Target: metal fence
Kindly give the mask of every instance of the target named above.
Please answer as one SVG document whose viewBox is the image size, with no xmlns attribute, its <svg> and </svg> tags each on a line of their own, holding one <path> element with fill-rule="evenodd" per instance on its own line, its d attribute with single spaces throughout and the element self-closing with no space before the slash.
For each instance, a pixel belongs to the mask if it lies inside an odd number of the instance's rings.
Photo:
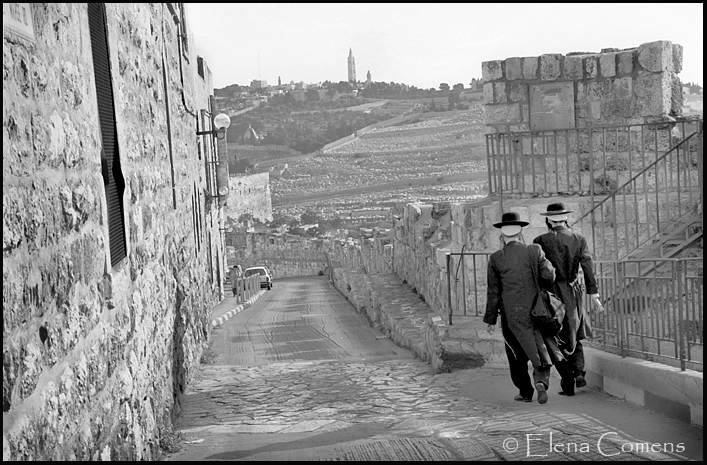
<svg viewBox="0 0 707 465">
<path fill-rule="evenodd" d="M 595 262 L 595 271 L 600 295 L 604 300 L 605 313 L 589 312 L 589 321 L 593 330 L 593 336 L 587 341 L 588 345 L 623 356 L 635 357 L 702 371 L 703 367 L 703 293 L 702 258 L 680 259 L 650 259 Z M 484 316 L 486 301 L 488 260 L 492 252 L 478 251 L 447 254 L 447 296 L 449 324 L 453 324 L 454 316 Z M 585 293 L 584 308 L 591 309 L 589 300 Z M 583 278 L 580 272 L 580 281 L 584 287 Z"/>
<path fill-rule="evenodd" d="M 678 366 L 683 370 L 687 367 L 703 371 L 703 291 L 702 258 L 676 259 L 653 259 L 595 262 L 596 272 L 600 294 L 604 299 L 605 313 L 594 312 L 589 314 L 593 335 L 589 340 L 589 345 L 623 356 L 631 356 Z M 585 308 L 589 308 L 589 301 L 585 300 Z"/>
<path fill-rule="evenodd" d="M 702 118 L 684 118 L 672 123 L 656 123 L 541 131 L 486 134 L 489 191 L 491 195 L 561 195 L 565 194 L 584 195 L 600 195 L 609 194 L 672 149 L 682 140 L 693 139 L 692 143 L 687 144 L 678 151 L 673 163 L 669 164 L 669 175 L 686 177 L 693 176 L 697 170 L 697 141 L 692 138 L 697 134 L 701 139 Z M 651 181 L 646 178 L 645 189 L 651 183 L 659 188 L 664 186 L 655 180 Z"/>
<path fill-rule="evenodd" d="M 594 253 L 599 259 L 645 258 L 657 242 L 657 247 L 675 240 L 695 241 L 701 237 L 702 210 L 703 164 L 702 136 L 703 122 L 700 118 L 680 120 L 674 123 L 627 125 L 623 126 L 493 134 L 486 135 L 490 193 L 499 197 L 503 209 L 503 198 L 568 194 L 588 196 L 590 208 L 574 222 L 591 239 Z"/>
<path fill-rule="evenodd" d="M 238 277 L 235 286 L 232 286 L 230 277 L 228 274 L 223 286 L 226 288 L 226 293 L 232 292 L 235 288 L 235 296 L 237 300 L 237 303 L 244 303 L 253 297 L 258 292 L 261 290 L 261 285 L 260 276 L 256 275 L 248 277 Z"/>
</svg>

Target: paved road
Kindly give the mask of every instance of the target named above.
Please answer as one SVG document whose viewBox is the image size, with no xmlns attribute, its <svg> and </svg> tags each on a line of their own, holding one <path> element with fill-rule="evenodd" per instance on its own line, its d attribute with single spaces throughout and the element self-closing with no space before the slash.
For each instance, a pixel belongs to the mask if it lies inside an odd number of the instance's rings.
<svg viewBox="0 0 707 465">
<path fill-rule="evenodd" d="M 702 431 L 645 411 L 597 391 L 583 390 L 572 399 L 551 394 L 548 404 L 512 402 L 514 392 L 506 370 L 484 368 L 434 376 L 428 365 L 396 346 L 375 329 L 323 277 L 278 279 L 273 289 L 215 330 L 213 348 L 218 354 L 214 364 L 204 366 L 199 379 L 187 392 L 185 407 L 174 427 L 184 435 L 183 449 L 164 460 L 539 460 L 668 460 L 702 457 Z"/>
</svg>

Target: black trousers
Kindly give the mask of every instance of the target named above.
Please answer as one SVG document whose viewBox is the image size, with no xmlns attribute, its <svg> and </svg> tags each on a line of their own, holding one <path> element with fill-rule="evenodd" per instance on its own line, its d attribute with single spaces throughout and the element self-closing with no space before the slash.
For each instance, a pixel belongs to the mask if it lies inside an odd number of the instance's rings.
<svg viewBox="0 0 707 465">
<path fill-rule="evenodd" d="M 549 386 L 549 382 L 551 366 L 533 367 L 533 378 L 532 383 L 528 371 L 528 362 L 530 361 L 522 347 L 513 334 L 506 326 L 502 328 L 505 344 L 505 349 L 508 360 L 512 382 L 518 388 L 520 396 L 531 398 L 534 393 L 534 384 L 540 382 L 544 383 L 546 390 Z"/>
<path fill-rule="evenodd" d="M 584 370 L 585 364 L 585 360 L 584 356 L 583 347 L 579 339 L 576 343 L 575 351 L 567 357 L 568 361 L 569 369 L 572 373 L 572 377 L 574 378 L 580 375 L 585 376 L 587 372 Z"/>
</svg>

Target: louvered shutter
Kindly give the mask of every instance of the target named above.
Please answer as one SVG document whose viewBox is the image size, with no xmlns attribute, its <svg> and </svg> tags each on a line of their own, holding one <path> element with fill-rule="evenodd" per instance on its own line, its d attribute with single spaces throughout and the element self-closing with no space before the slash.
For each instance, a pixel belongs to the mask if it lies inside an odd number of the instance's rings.
<svg viewBox="0 0 707 465">
<path fill-rule="evenodd" d="M 107 200 L 109 235 L 109 244 L 111 255 L 111 266 L 115 266 L 119 261 L 126 257 L 126 245 L 124 232 L 123 195 L 125 184 L 120 165 L 119 151 L 116 136 L 115 114 L 108 48 L 105 24 L 105 5 L 100 3 L 88 3 L 88 12 L 94 68 L 98 109 L 103 148 L 102 153 L 103 175 Z"/>
</svg>

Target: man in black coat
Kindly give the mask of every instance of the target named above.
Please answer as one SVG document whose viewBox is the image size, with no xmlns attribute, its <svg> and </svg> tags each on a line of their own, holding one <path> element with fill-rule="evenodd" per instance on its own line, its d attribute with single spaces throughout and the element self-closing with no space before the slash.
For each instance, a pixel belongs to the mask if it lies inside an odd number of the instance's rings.
<svg viewBox="0 0 707 465">
<path fill-rule="evenodd" d="M 488 326 L 488 332 L 493 333 L 500 312 L 502 333 L 505 341 L 512 381 L 519 390 L 519 394 L 513 398 L 518 401 L 531 402 L 535 388 L 538 392 L 538 402 L 544 404 L 548 401 L 547 391 L 552 364 L 564 359 L 554 339 L 544 338 L 534 326 L 530 316 L 532 306 L 538 291 L 538 283 L 548 289 L 555 277 L 555 270 L 538 245 L 525 245 L 521 233 L 522 227 L 527 226 L 528 222 L 522 221 L 516 212 L 507 212 L 502 215 L 502 221 L 493 225 L 501 230 L 504 247 L 490 256 L 488 266 L 488 282 L 486 310 L 483 320 Z M 533 384 L 528 374 L 528 360 L 533 365 Z"/>
<path fill-rule="evenodd" d="M 561 382 L 561 394 L 572 396 L 575 391 L 575 386 L 579 388 L 586 386 L 584 352 L 580 341 L 591 335 L 587 319 L 582 307 L 583 290 L 578 278 L 580 267 L 583 273 L 586 292 L 590 297 L 596 310 L 604 311 L 599 297 L 592 259 L 585 237 L 570 228 L 567 222 L 570 211 L 561 203 L 551 203 L 541 215 L 545 216 L 549 232 L 535 238 L 533 242 L 541 246 L 547 258 L 556 270 L 556 275 L 552 290 L 565 304 L 566 312 L 559 337 L 562 342 L 560 346 L 569 363 L 569 373 L 565 373 Z"/>
</svg>

